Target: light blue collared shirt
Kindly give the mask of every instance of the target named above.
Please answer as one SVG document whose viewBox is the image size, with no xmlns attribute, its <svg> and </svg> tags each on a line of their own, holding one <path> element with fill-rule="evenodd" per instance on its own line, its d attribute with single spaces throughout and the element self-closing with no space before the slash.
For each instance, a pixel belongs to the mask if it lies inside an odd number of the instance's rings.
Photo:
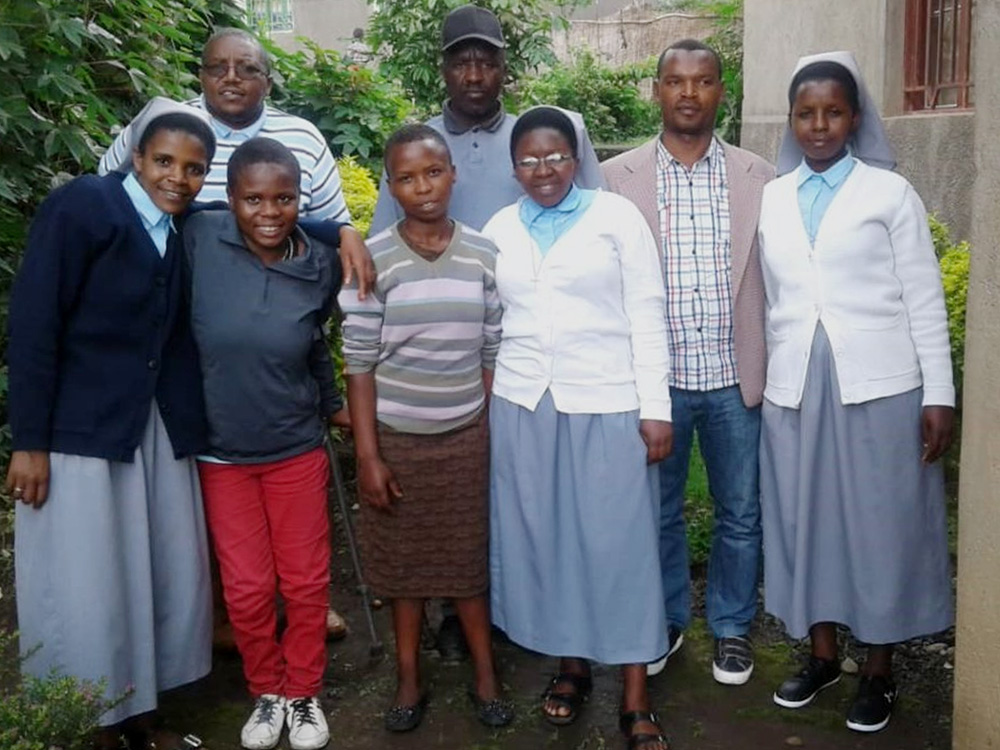
<svg viewBox="0 0 1000 750">
<path fill-rule="evenodd" d="M 837 162 L 826 170 L 818 173 L 812 170 L 804 160 L 800 164 L 797 178 L 799 206 L 803 224 L 809 237 L 810 243 L 814 243 L 821 222 L 831 202 L 855 166 L 853 157 L 849 152 Z"/>
<path fill-rule="evenodd" d="M 123 187 L 139 215 L 145 228 L 161 257 L 165 256 L 169 232 L 173 228 L 172 217 L 158 208 L 148 194 L 140 184 L 133 173 L 129 173 L 123 182 Z"/>
<path fill-rule="evenodd" d="M 240 129 L 234 128 L 222 122 L 214 116 L 210 118 L 212 127 L 218 143 L 227 142 L 240 144 L 258 135 L 263 127 L 267 118 L 266 107 L 263 107 L 259 117 L 252 124 Z M 208 112 L 203 94 L 200 98 L 200 108 Z"/>
<path fill-rule="evenodd" d="M 543 257 L 563 233 L 573 226 L 582 217 L 593 201 L 596 191 L 580 189 L 573 183 L 568 193 L 559 203 L 551 207 L 543 207 L 527 196 L 523 198 L 519 211 L 520 219 L 538 246 Z"/>
</svg>

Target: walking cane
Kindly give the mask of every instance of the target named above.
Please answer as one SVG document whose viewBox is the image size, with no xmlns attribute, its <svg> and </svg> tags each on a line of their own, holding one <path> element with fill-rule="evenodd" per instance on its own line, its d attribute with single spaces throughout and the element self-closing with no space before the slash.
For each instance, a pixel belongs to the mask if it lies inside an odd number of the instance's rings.
<svg viewBox="0 0 1000 750">
<path fill-rule="evenodd" d="M 338 460 L 332 445 L 332 441 L 328 435 L 325 445 L 330 466 L 333 489 L 336 494 L 341 513 L 345 535 L 347 539 L 350 556 L 358 584 L 357 589 L 361 596 L 370 637 L 369 655 L 373 659 L 380 659 L 384 653 L 384 647 L 377 633 L 372 610 L 372 597 L 370 587 L 365 583 L 355 540 L 346 490 Z"/>
</svg>

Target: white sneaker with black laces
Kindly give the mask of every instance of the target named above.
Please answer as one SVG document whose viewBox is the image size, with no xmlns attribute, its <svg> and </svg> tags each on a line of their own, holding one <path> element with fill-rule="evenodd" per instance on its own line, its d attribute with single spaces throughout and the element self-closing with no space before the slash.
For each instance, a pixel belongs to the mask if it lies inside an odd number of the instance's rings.
<svg viewBox="0 0 1000 750">
<path fill-rule="evenodd" d="M 303 697 L 295 699 L 287 699 L 287 707 L 286 720 L 289 731 L 289 742 L 292 750 L 318 750 L 326 746 L 329 741 L 329 730 L 325 715 L 316 697 Z"/>
<path fill-rule="evenodd" d="M 271 694 L 260 695 L 256 701 L 252 713 L 242 729 L 240 738 L 242 747 L 248 750 L 270 750 L 276 747 L 279 741 L 285 720 L 285 701 L 283 697 Z"/>
</svg>

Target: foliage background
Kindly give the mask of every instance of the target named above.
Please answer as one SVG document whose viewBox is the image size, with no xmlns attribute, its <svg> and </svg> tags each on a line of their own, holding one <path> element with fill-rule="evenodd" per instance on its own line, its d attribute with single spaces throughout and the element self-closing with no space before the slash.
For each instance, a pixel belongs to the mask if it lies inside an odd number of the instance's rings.
<svg viewBox="0 0 1000 750">
<path fill-rule="evenodd" d="M 412 112 L 412 105 L 401 87 L 386 79 L 375 70 L 349 63 L 337 51 L 325 50 L 303 36 L 297 39 L 306 49 L 291 54 L 270 42 L 266 45 L 272 58 L 275 82 L 270 99 L 278 107 L 307 119 L 320 129 L 335 155 L 357 155 L 364 162 L 377 168 L 382 145 L 388 137 Z"/>
<path fill-rule="evenodd" d="M 652 58 L 643 63 L 612 68 L 602 63 L 587 49 L 575 53 L 572 63 L 555 65 L 537 76 L 526 79 L 517 90 L 518 109 L 539 104 L 550 104 L 580 112 L 584 117 L 591 140 L 596 143 L 620 143 L 639 138 L 650 137 L 658 131 L 661 118 L 658 106 L 640 92 L 639 83 L 655 77 L 656 59 Z"/>
</svg>

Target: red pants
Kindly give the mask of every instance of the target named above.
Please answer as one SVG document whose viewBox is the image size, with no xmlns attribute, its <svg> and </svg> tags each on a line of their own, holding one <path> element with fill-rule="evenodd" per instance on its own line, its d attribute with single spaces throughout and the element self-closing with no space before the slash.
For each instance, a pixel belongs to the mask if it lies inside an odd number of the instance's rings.
<svg viewBox="0 0 1000 750">
<path fill-rule="evenodd" d="M 251 695 L 276 694 L 293 698 L 318 695 L 326 662 L 326 614 L 329 602 L 330 550 L 327 504 L 328 461 L 324 449 L 320 448 L 280 461 L 249 465 L 198 463 L 206 514 L 220 568 L 224 597 L 236 644 L 243 658 L 245 675 Z M 287 626 L 279 643 L 276 636 L 276 593 L 279 589 L 286 605 Z"/>
</svg>

